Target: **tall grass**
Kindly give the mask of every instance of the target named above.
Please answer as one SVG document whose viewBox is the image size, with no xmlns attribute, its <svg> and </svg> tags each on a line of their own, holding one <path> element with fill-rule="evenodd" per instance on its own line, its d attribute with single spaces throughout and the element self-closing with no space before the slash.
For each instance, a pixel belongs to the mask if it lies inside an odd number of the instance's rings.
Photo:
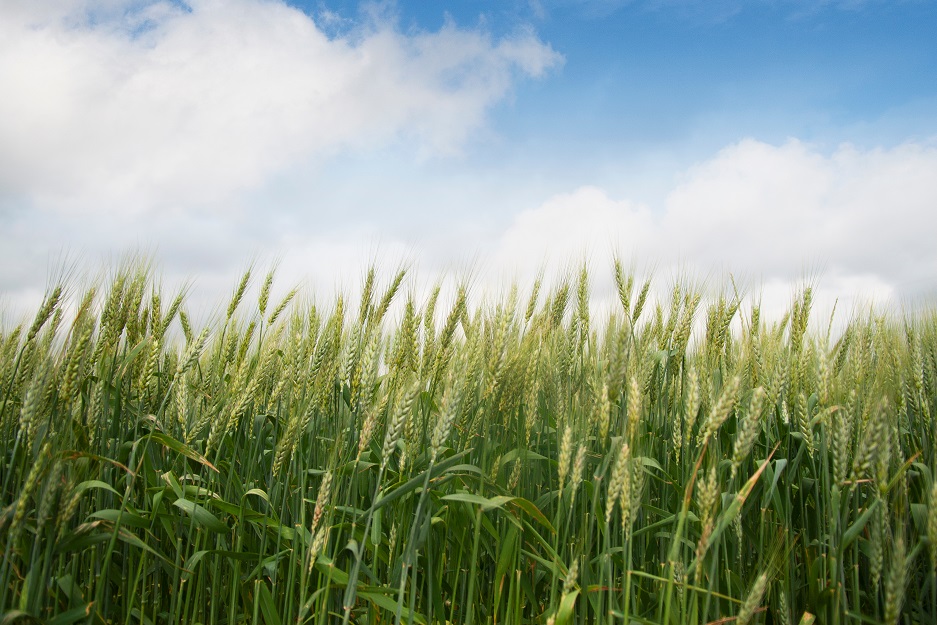
<svg viewBox="0 0 937 625">
<path fill-rule="evenodd" d="M 0 600 L 5 622 L 90 623 L 782 623 L 925 623 L 937 621 L 937 442 L 932 415 L 937 406 L 937 314 L 902 321 L 873 315 L 853 319 L 840 335 L 810 331 L 811 290 L 800 291 L 784 319 L 766 320 L 730 296 L 708 298 L 679 282 L 668 301 L 652 303 L 649 282 L 640 283 L 615 263 L 620 309 L 601 324 L 590 317 L 589 275 L 585 270 L 548 288 L 538 280 L 527 297 L 513 289 L 495 304 L 473 305 L 467 286 L 456 284 L 448 301 L 437 287 L 425 303 L 408 294 L 403 271 L 384 284 L 373 269 L 365 278 L 360 303 L 337 300 L 322 308 L 294 299 L 270 302 L 275 275 L 244 275 L 218 321 L 194 328 L 183 297 L 166 295 L 145 266 L 121 266 L 106 284 L 66 303 L 67 284 L 53 286 L 32 322 L 0 334 Z"/>
</svg>

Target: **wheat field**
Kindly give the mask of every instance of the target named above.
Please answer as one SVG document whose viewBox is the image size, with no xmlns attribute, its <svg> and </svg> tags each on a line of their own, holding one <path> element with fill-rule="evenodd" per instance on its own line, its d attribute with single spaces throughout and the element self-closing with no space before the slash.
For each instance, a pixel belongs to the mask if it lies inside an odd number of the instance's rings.
<svg viewBox="0 0 937 625">
<path fill-rule="evenodd" d="M 735 295 L 709 296 L 680 279 L 667 298 L 650 298 L 651 284 L 616 262 L 612 268 L 621 305 L 606 318 L 595 319 L 590 309 L 590 273 L 585 268 L 547 285 L 541 280 L 483 300 L 457 278 L 417 298 L 406 273 L 367 272 L 359 298 L 312 304 L 294 290 L 271 302 L 275 273 L 247 272 L 212 321 L 195 328 L 184 294 L 162 292 L 158 275 L 141 263 L 122 264 L 94 286 L 52 285 L 34 319 L 0 330 L 0 606 L 3 623 L 207 623 L 710 624 L 937 623 L 937 313 L 855 315 L 840 331 L 811 316 L 812 290 L 794 292 L 788 314 L 769 320 Z"/>
</svg>

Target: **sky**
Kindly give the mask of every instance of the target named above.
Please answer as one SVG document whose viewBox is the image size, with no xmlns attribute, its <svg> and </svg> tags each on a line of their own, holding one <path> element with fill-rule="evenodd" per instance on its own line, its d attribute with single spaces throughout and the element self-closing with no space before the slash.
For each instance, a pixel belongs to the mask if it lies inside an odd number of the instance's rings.
<svg viewBox="0 0 937 625">
<path fill-rule="evenodd" d="M 246 0 L 3 0 L 0 4 L 0 306 L 7 317 L 34 308 L 58 274 L 95 275 L 134 252 L 150 257 L 166 285 L 190 284 L 190 296 L 207 303 L 224 299 L 246 267 L 277 264 L 281 289 L 297 284 L 325 298 L 358 282 L 373 261 L 388 275 L 402 262 L 427 281 L 470 273 L 480 290 L 530 284 L 543 267 L 551 277 L 584 262 L 593 270 L 595 298 L 611 297 L 611 258 L 616 255 L 663 286 L 686 277 L 720 288 L 733 279 L 772 310 L 782 311 L 799 285 L 812 284 L 821 308 L 912 307 L 934 302 L 937 284 L 937 0 L 474 0 L 394 2 Z"/>
</svg>

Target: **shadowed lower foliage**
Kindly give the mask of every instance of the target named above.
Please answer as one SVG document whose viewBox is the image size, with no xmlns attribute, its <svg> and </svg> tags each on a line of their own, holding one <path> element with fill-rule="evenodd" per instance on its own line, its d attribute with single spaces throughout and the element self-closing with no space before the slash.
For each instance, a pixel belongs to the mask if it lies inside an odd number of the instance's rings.
<svg viewBox="0 0 937 625">
<path fill-rule="evenodd" d="M 874 316 L 853 319 L 840 334 L 809 331 L 811 290 L 799 292 L 785 318 L 767 322 L 733 296 L 706 298 L 681 282 L 659 303 L 617 263 L 614 268 L 622 308 L 600 323 L 590 318 L 588 272 L 547 287 L 537 283 L 523 302 L 514 288 L 498 302 L 474 304 L 465 285 L 455 285 L 448 299 L 436 288 L 425 303 L 407 295 L 404 271 L 384 283 L 373 269 L 367 274 L 357 306 L 338 298 L 323 309 L 288 297 L 271 303 L 272 271 L 254 289 L 249 271 L 237 286 L 221 318 L 204 328 L 192 327 L 183 297 L 164 294 L 146 267 L 123 266 L 105 283 L 66 303 L 66 284 L 51 289 L 33 321 L 0 334 L 0 602 L 4 623 L 580 623 L 928 623 L 937 620 L 937 465 L 933 414 L 937 407 L 937 315 L 931 312 L 904 321 Z"/>
</svg>

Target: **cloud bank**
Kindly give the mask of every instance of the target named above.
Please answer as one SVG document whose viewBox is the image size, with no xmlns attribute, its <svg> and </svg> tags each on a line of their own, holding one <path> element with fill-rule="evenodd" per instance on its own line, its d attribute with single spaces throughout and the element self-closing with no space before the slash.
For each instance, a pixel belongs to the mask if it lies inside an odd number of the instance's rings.
<svg viewBox="0 0 937 625">
<path fill-rule="evenodd" d="M 341 36 L 331 37 L 307 14 L 274 0 L 192 0 L 185 3 L 124 1 L 35 3 L 15 0 L 0 7 L 0 163 L 0 202 L 24 204 L 55 211 L 146 211 L 221 206 L 299 161 L 326 157 L 342 150 L 369 149 L 404 139 L 429 156 L 457 152 L 484 123 L 487 110 L 506 96 L 519 76 L 539 76 L 561 62 L 561 57 L 528 30 L 497 41 L 481 30 L 463 30 L 449 23 L 436 32 L 399 33 L 390 18 L 376 17 Z"/>
<path fill-rule="evenodd" d="M 613 253 L 655 265 L 659 274 L 717 275 L 717 282 L 730 272 L 763 289 L 780 304 L 790 299 L 791 285 L 799 281 L 818 282 L 828 308 L 836 298 L 857 304 L 874 302 L 898 305 L 937 295 L 937 247 L 932 244 L 937 227 L 937 145 L 905 144 L 889 149 L 860 150 L 846 144 L 827 154 L 794 139 L 777 146 L 749 139 L 727 147 L 682 173 L 660 207 L 650 207 L 611 197 L 601 188 L 587 186 L 556 196 L 518 215 L 498 241 L 495 264 L 514 268 L 521 275 L 532 276 L 542 263 L 588 258 L 599 271 Z"/>
</svg>

